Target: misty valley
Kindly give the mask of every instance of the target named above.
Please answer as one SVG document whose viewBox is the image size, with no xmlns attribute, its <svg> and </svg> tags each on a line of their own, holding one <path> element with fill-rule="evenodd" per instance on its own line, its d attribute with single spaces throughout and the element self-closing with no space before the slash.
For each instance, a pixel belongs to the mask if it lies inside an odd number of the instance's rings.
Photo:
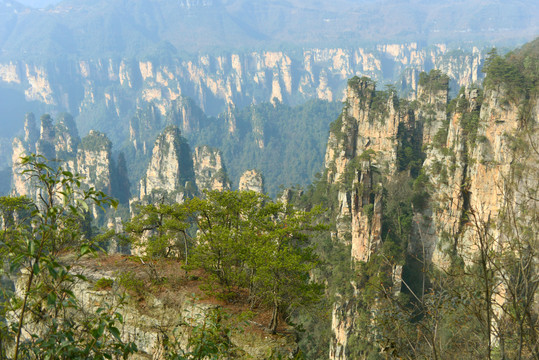
<svg viewBox="0 0 539 360">
<path fill-rule="evenodd" d="M 334 2 L 215 0 L 19 0 L 0 0 L 0 359 L 190 359 L 539 359 L 539 71 L 538 4 L 529 1 L 500 3 L 494 1 L 442 2 L 363 0 L 339 0 Z"/>
</svg>

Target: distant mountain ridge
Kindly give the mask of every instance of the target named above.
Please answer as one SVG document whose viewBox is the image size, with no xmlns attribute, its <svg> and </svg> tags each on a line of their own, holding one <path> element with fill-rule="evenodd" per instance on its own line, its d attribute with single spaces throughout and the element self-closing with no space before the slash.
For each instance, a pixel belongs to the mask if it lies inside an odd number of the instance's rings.
<svg viewBox="0 0 539 360">
<path fill-rule="evenodd" d="M 61 2 L 61 0 L 19 0 L 18 2 L 23 5 L 32 8 L 45 8 L 49 6 L 57 4 Z"/>
<path fill-rule="evenodd" d="M 515 44 L 533 38 L 539 31 L 536 20 L 539 16 L 539 4 L 532 1 L 519 1 L 503 2 L 495 0 L 482 1 L 478 0 L 449 2 L 416 0 L 400 1 L 361 1 L 343 0 L 332 2 L 279 1 L 273 0 L 258 1 L 236 0 L 96 0 L 66 0 L 45 9 L 36 9 L 52 3 L 52 1 L 25 0 L 26 7 L 15 1 L 3 0 L 0 4 L 0 57 L 6 59 L 44 59 L 69 56 L 92 58 L 107 56 L 128 56 L 183 52 L 194 53 L 227 49 L 300 47 L 305 46 L 344 46 L 385 42 L 401 42 L 417 41 L 429 44 L 440 42 L 478 42 Z"/>
<path fill-rule="evenodd" d="M 467 84 L 482 80 L 481 65 L 486 49 L 473 48 L 468 50 L 450 49 L 442 43 L 425 48 L 416 43 L 380 45 L 371 49 L 358 47 L 294 49 L 287 51 L 250 51 L 222 53 L 218 55 L 201 54 L 196 56 L 170 57 L 163 55 L 146 60 L 142 56 L 131 58 L 66 59 L 20 60 L 0 60 L 0 94 L 4 101 L 0 102 L 0 124 L 5 131 L 4 136 L 11 136 L 23 126 L 20 120 L 28 110 L 37 113 L 66 111 L 74 115 L 81 130 L 85 132 L 92 128 L 116 136 L 113 141 L 117 143 L 128 136 L 128 123 L 135 111 L 150 103 L 154 104 L 162 115 L 166 115 L 172 102 L 180 96 L 190 97 L 209 115 L 217 115 L 232 105 L 240 109 L 251 104 L 276 100 L 284 103 L 299 104 L 313 98 L 335 101 L 342 101 L 347 79 L 353 76 L 369 76 L 382 84 L 398 82 L 399 92 L 417 88 L 418 71 L 436 68 L 448 73 L 453 82 L 451 86 L 454 91 Z"/>
</svg>

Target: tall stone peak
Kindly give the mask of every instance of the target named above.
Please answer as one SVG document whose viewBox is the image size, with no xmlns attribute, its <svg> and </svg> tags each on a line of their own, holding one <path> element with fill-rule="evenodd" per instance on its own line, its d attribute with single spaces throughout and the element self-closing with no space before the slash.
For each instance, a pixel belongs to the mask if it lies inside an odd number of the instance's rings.
<svg viewBox="0 0 539 360">
<path fill-rule="evenodd" d="M 144 177 L 140 180 L 140 199 L 143 200 L 147 197 L 151 198 L 158 195 L 162 195 L 168 197 L 176 197 L 181 193 L 185 193 L 192 194 L 196 193 L 196 187 L 195 176 L 193 168 L 193 159 L 190 148 L 186 140 L 181 135 L 179 127 L 170 125 L 157 138 L 153 148 L 151 158 Z"/>
<path fill-rule="evenodd" d="M 264 188 L 264 180 L 262 175 L 259 171 L 252 169 L 254 170 L 248 170 L 244 172 L 240 178 L 239 185 L 239 191 L 254 191 L 260 193 L 264 193 L 265 189 Z"/>
<path fill-rule="evenodd" d="M 90 130 L 87 136 L 84 137 L 81 141 L 81 150 L 92 152 L 106 151 L 110 152 L 112 147 L 112 143 L 105 134 L 100 132 L 96 130 Z"/>
<path fill-rule="evenodd" d="M 236 107 L 235 107 L 234 103 L 228 101 L 225 116 L 225 120 L 228 128 L 228 132 L 232 134 L 236 132 L 237 130 L 237 121 L 236 117 L 235 112 Z"/>
<path fill-rule="evenodd" d="M 421 73 L 419 77 L 417 95 L 418 108 L 416 110 L 416 116 L 421 123 L 423 128 L 423 144 L 431 143 L 435 135 L 442 126 L 447 117 L 447 107 L 449 95 L 449 77 L 438 70 L 433 70 L 429 73 Z"/>
<path fill-rule="evenodd" d="M 349 80 L 346 100 L 341 115 L 331 126 L 326 152 L 325 163 L 326 180 L 329 185 L 336 187 L 338 204 L 336 224 L 336 237 L 342 241 L 351 245 L 353 259 L 366 262 L 381 244 L 383 202 L 380 187 L 406 169 L 412 176 L 418 176 L 421 163 L 410 166 L 408 158 L 412 152 L 421 158 L 421 144 L 427 144 L 432 140 L 446 120 L 446 110 L 448 98 L 448 77 L 436 71 L 421 75 L 420 98 L 415 103 L 399 100 L 392 88 L 379 91 L 371 79 L 355 77 Z"/>
<path fill-rule="evenodd" d="M 76 152 L 81 140 L 79 136 L 77 127 L 73 118 L 70 114 L 64 113 L 59 114 L 57 119 L 57 123 L 55 127 L 55 149 L 57 154 L 62 154 L 65 156 L 73 156 Z"/>
<path fill-rule="evenodd" d="M 349 81 L 345 105 L 340 116 L 331 126 L 325 158 L 325 167 L 327 171 L 327 179 L 330 184 L 341 182 L 347 166 L 350 161 L 368 151 L 375 155 L 371 159 L 376 165 L 389 171 L 394 171 L 396 164 L 396 158 L 398 145 L 396 141 L 399 130 L 399 124 L 412 120 L 407 112 L 397 111 L 395 95 L 392 91 L 377 91 L 374 82 L 369 79 L 354 77 Z"/>
<path fill-rule="evenodd" d="M 193 154 L 193 164 L 196 183 L 199 190 L 230 190 L 230 183 L 222 157 L 222 154 L 220 150 L 207 146 L 197 146 Z"/>
<path fill-rule="evenodd" d="M 28 113 L 25 115 L 24 134 L 24 142 L 27 144 L 32 144 L 32 146 L 35 146 L 35 143 L 38 139 L 39 135 L 37 130 L 35 117 L 33 113 Z"/>
<path fill-rule="evenodd" d="M 36 153 L 44 156 L 49 159 L 55 158 L 55 154 L 54 143 L 55 133 L 53 124 L 52 119 L 49 114 L 45 114 L 40 117 L 40 133 L 39 138 L 36 144 Z"/>
<path fill-rule="evenodd" d="M 22 172 L 26 169 L 20 165 L 20 157 L 28 155 L 35 152 L 42 155 L 60 165 L 65 170 L 82 175 L 82 186 L 86 188 L 92 187 L 115 197 L 119 197 L 117 193 L 120 187 L 115 183 L 119 181 L 125 185 L 126 181 L 122 177 L 118 178 L 115 174 L 121 173 L 125 179 L 125 160 L 123 164 L 123 169 L 117 170 L 112 158 L 112 143 L 105 134 L 92 130 L 81 140 L 78 134 L 78 130 L 72 116 L 66 112 L 58 115 L 55 125 L 49 114 L 42 115 L 39 139 L 36 131 L 34 114 L 28 114 L 25 119 L 25 134 L 24 141 L 17 138 L 13 141 L 13 150 L 12 155 L 13 167 L 12 188 L 15 195 L 26 195 L 33 199 L 37 200 L 37 184 L 33 181 L 29 181 Z M 94 215 L 98 215 L 95 208 Z"/>
<path fill-rule="evenodd" d="M 355 76 L 348 81 L 347 94 L 347 98 L 353 98 L 357 97 L 366 99 L 367 100 L 372 96 L 375 89 L 375 82 L 369 78 L 365 77 L 359 77 Z"/>
<path fill-rule="evenodd" d="M 113 166 L 111 149 L 113 145 L 106 135 L 98 131 L 90 130 L 89 134 L 83 138 L 77 152 L 76 165 L 76 172 L 84 176 L 84 183 L 89 186 L 92 186 L 103 191 L 109 195 L 112 195 L 112 182 Z"/>
<path fill-rule="evenodd" d="M 19 138 L 14 138 L 12 145 L 12 179 L 11 183 L 12 187 L 12 191 L 14 195 L 25 196 L 36 199 L 37 195 L 34 189 L 33 182 L 24 175 L 23 172 L 26 168 L 21 165 L 21 157 L 27 156 L 34 152 L 35 152 L 35 144 L 28 144 Z"/>
<path fill-rule="evenodd" d="M 40 117 L 40 140 L 49 142 L 53 142 L 54 140 L 54 133 L 55 135 L 53 123 L 51 116 L 49 114 L 45 114 Z"/>
<path fill-rule="evenodd" d="M 282 192 L 278 198 L 281 203 L 286 204 L 292 203 L 294 199 L 297 199 L 301 197 L 304 193 L 305 192 L 301 189 L 289 188 L 285 188 Z"/>
<path fill-rule="evenodd" d="M 140 152 L 146 155 L 147 147 L 147 141 L 154 138 L 158 132 L 162 127 L 162 122 L 161 115 L 155 104 L 151 103 L 144 107 L 137 109 L 134 115 L 129 122 L 129 138 L 136 152 Z"/>
<path fill-rule="evenodd" d="M 399 177 L 401 172 L 409 168 L 406 160 L 408 152 L 420 151 L 423 133 L 423 117 L 410 103 L 397 99 L 394 89 L 377 90 L 374 82 L 367 78 L 354 77 L 348 81 L 346 101 L 341 114 L 330 128 L 325 160 L 325 179 L 334 194 L 336 231 L 333 235 L 336 240 L 350 246 L 353 263 L 368 262 L 383 246 L 383 218 L 385 203 L 382 186 Z M 346 345 L 353 326 L 349 319 L 338 319 L 337 314 L 346 313 L 348 317 L 353 317 L 353 308 L 347 308 L 354 302 L 347 298 L 335 304 L 332 329 L 335 336 L 330 349 L 331 359 L 346 359 Z M 396 280 L 402 271 L 401 266 L 392 270 Z M 447 98 L 443 106 L 444 110 L 447 103 Z"/>
</svg>

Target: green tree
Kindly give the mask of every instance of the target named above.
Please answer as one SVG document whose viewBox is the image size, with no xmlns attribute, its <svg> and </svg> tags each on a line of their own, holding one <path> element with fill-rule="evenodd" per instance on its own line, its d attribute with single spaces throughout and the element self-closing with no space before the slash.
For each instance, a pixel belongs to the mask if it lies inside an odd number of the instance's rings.
<svg viewBox="0 0 539 360">
<path fill-rule="evenodd" d="M 189 249 L 192 245 L 191 238 L 188 233 L 190 225 L 188 221 L 188 213 L 184 205 L 175 203 L 171 204 L 159 203 L 161 204 L 150 204 L 140 207 L 138 214 L 125 224 L 125 231 L 131 235 L 130 243 L 136 247 L 144 249 L 147 257 L 154 258 L 176 256 L 183 259 L 188 263 Z"/>
<path fill-rule="evenodd" d="M 89 204 L 103 206 L 116 205 L 114 201 L 101 192 L 91 189 L 82 191 L 80 177 L 58 167 L 51 167 L 43 157 L 32 155 L 21 159 L 25 175 L 36 180 L 39 185 L 39 198 L 35 203 L 23 198 L 2 198 L 0 204 L 3 210 L 3 215 L 16 212 L 27 216 L 5 222 L 0 245 L 0 254 L 4 262 L 9 266 L 2 269 L 7 275 L 20 276 L 18 293 L 3 288 L 2 318 L 6 320 L 0 325 L 1 353 L 4 358 L 21 359 L 83 359 L 126 358 L 137 349 L 134 344 L 123 342 L 117 325 L 123 321 L 115 306 L 105 305 L 83 316 L 83 309 L 72 290 L 72 285 L 77 281 L 85 281 L 85 277 L 73 271 L 73 261 L 60 261 L 59 250 L 71 246 L 76 260 L 94 251 L 91 240 L 85 239 L 77 224 L 82 223 Z"/>
<path fill-rule="evenodd" d="M 165 356 L 167 360 L 201 360 L 205 359 L 214 360 L 226 358 L 229 359 L 233 353 L 233 346 L 230 340 L 231 326 L 227 323 L 228 317 L 226 313 L 219 308 L 211 309 L 203 318 L 201 322 L 199 319 L 184 320 L 175 330 L 172 337 L 167 337 L 164 344 L 167 349 Z M 185 329 L 189 332 L 187 342 L 187 346 L 182 346 Z"/>
<path fill-rule="evenodd" d="M 323 227 L 314 225 L 314 218 L 319 209 L 308 212 L 298 211 L 291 206 L 272 202 L 266 196 L 253 192 L 225 191 L 206 191 L 206 199 L 193 199 L 186 205 L 193 213 L 197 221 L 199 231 L 195 255 L 200 265 L 219 279 L 220 283 L 230 290 L 234 287 L 248 288 L 251 306 L 261 303 L 272 308 L 272 317 L 270 321 L 269 328 L 272 333 L 276 332 L 279 317 L 290 309 L 319 299 L 321 287 L 310 280 L 310 273 L 317 263 L 317 257 L 310 246 L 306 232 L 318 230 Z"/>
<path fill-rule="evenodd" d="M 292 309 L 302 305 L 312 304 L 320 299 L 322 286 L 310 280 L 310 273 L 318 263 L 318 258 L 310 245 L 305 230 L 319 230 L 323 227 L 312 226 L 313 218 L 319 211 L 304 212 L 295 210 L 291 205 L 285 205 L 281 203 L 268 203 L 263 210 L 264 220 L 253 250 L 253 255 L 249 258 L 248 263 L 255 271 L 253 279 L 256 289 L 255 293 L 268 305 L 272 306 L 272 315 L 269 326 L 270 332 L 275 334 L 278 326 L 279 316 L 287 313 L 287 309 Z"/>
<path fill-rule="evenodd" d="M 266 196 L 253 192 L 227 191 L 210 191 L 205 193 L 205 199 L 195 198 L 189 201 L 186 205 L 196 221 L 198 230 L 197 245 L 195 252 L 196 262 L 206 270 L 217 277 L 220 283 L 230 290 L 234 287 L 241 287 L 251 283 L 250 279 L 254 270 L 247 267 L 247 259 L 251 256 L 250 251 L 255 245 L 257 226 L 261 219 L 260 214 L 264 201 L 269 200 Z"/>
</svg>

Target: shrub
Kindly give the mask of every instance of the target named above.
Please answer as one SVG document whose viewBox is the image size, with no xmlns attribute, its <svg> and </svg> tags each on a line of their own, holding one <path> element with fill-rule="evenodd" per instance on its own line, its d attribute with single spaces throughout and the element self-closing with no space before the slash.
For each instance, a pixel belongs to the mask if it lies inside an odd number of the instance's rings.
<svg viewBox="0 0 539 360">
<path fill-rule="evenodd" d="M 94 290 L 106 290 L 111 289 L 114 282 L 112 279 L 106 278 L 99 278 L 94 285 Z"/>
<path fill-rule="evenodd" d="M 141 296 L 145 293 L 146 289 L 144 281 L 138 278 L 135 273 L 131 271 L 126 271 L 128 272 L 121 273 L 118 278 L 118 284 L 122 287 L 128 292 L 134 295 Z"/>
</svg>

